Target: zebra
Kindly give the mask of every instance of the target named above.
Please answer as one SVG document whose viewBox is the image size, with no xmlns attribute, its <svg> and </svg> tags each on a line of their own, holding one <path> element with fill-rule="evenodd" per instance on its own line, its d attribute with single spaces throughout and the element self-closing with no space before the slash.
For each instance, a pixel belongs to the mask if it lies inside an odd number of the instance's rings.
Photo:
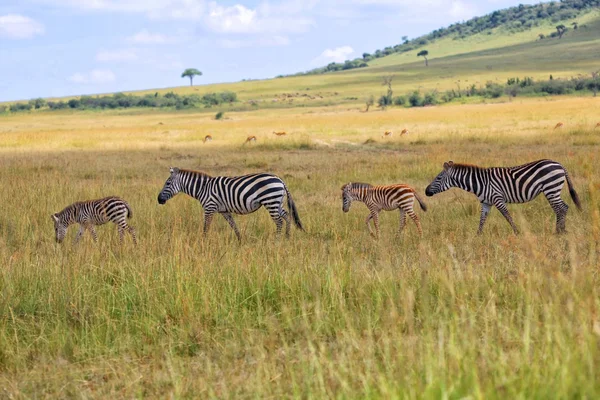
<svg viewBox="0 0 600 400">
<path fill-rule="evenodd" d="M 248 214 L 256 211 L 264 205 L 276 225 L 278 237 L 281 231 L 284 220 L 286 224 L 286 238 L 290 233 L 290 218 L 287 211 L 283 207 L 284 195 L 287 195 L 288 205 L 295 224 L 298 229 L 304 231 L 296 206 L 286 185 L 279 177 L 266 173 L 251 174 L 237 177 L 211 176 L 199 171 L 181 169 L 173 167 L 170 171 L 170 175 L 158 196 L 158 204 L 164 204 L 175 195 L 182 192 L 198 200 L 204 209 L 204 236 L 208 233 L 214 214 L 218 213 L 222 215 L 234 231 L 238 240 L 241 241 L 241 235 L 231 214 Z"/>
<path fill-rule="evenodd" d="M 138 244 L 134 228 L 128 225 L 127 220 L 133 216 L 132 210 L 127 202 L 119 197 L 112 196 L 100 199 L 77 202 L 68 206 L 60 212 L 52 214 L 51 217 L 54 222 L 55 234 L 56 242 L 61 243 L 64 239 L 67 229 L 71 224 L 78 223 L 80 227 L 75 239 L 75 244 L 78 242 L 87 229 L 91 232 L 94 242 L 97 242 L 97 234 L 95 228 L 96 225 L 102 225 L 109 222 L 116 224 L 118 228 L 120 243 L 122 243 L 126 230 L 132 237 L 134 244 Z"/>
<path fill-rule="evenodd" d="M 402 184 L 398 184 L 383 186 L 376 186 L 366 183 L 349 183 L 342 186 L 342 209 L 345 213 L 349 211 L 352 201 L 359 201 L 365 203 L 370 212 L 366 220 L 366 224 L 371 235 L 377 239 L 379 236 L 379 224 L 378 215 L 381 210 L 391 211 L 396 209 L 400 209 L 400 217 L 399 234 L 404 229 L 407 213 L 414 222 L 421 237 L 422 235 L 422 230 L 419 218 L 413 209 L 414 200 L 416 198 L 423 212 L 427 210 L 426 205 L 413 189 L 407 185 Z M 370 225 L 371 218 L 373 220 L 376 232 L 374 235 Z"/>
<path fill-rule="evenodd" d="M 426 195 L 431 196 L 445 191 L 453 187 L 457 187 L 475 194 L 481 203 L 481 213 L 478 234 L 482 233 L 485 222 L 491 207 L 495 206 L 502 214 L 511 226 L 516 235 L 518 230 L 507 208 L 506 203 L 523 203 L 531 201 L 541 193 L 545 195 L 556 215 L 556 229 L 557 233 L 565 232 L 565 219 L 569 206 L 559 197 L 566 179 L 570 195 L 576 206 L 581 212 L 581 204 L 567 171 L 560 163 L 548 159 L 544 159 L 517 166 L 484 168 L 472 165 L 455 163 L 451 161 L 444 163 L 442 171 L 426 189 Z"/>
</svg>

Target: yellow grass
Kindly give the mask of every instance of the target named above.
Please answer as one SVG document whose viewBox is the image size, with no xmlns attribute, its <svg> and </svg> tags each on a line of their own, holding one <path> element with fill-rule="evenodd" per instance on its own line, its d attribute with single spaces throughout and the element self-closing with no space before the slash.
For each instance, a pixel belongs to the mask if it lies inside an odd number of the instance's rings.
<svg viewBox="0 0 600 400">
<path fill-rule="evenodd" d="M 540 100 L 516 100 L 511 103 L 400 109 L 364 113 L 344 107 L 273 110 L 226 114 L 227 119 L 217 122 L 205 113 L 43 113 L 0 117 L 0 365 L 1 396 L 24 398 L 106 397 L 205 398 L 243 397 L 440 398 L 597 398 L 600 333 L 598 263 L 600 250 L 600 131 L 595 130 L 600 100 L 592 98 L 551 98 Z M 541 158 L 555 159 L 568 168 L 585 210 L 578 213 L 565 189 L 563 197 L 570 206 L 566 235 L 554 235 L 554 215 L 543 196 L 528 204 L 508 207 L 523 234 L 515 236 L 497 211 L 492 211 L 483 236 L 476 236 L 480 205 L 474 196 L 456 189 L 425 200 L 429 212 L 418 211 L 425 234 L 420 240 L 410 220 L 403 235 L 397 236 L 398 213 L 381 214 L 382 239 L 373 242 L 365 228 L 366 207 L 355 203 L 348 214 L 341 212 L 341 185 L 350 181 L 409 184 L 420 193 L 448 160 L 486 165 L 515 165 Z M 202 213 L 199 203 L 182 195 L 159 207 L 156 199 L 171 166 L 198 169 L 217 176 L 262 171 L 275 172 L 287 182 L 308 233 L 293 229 L 291 240 L 275 240 L 275 227 L 264 211 L 235 218 L 244 238 L 240 245 L 223 218 L 216 218 L 208 238 L 201 237 Z M 119 246 L 115 226 L 98 228 L 99 244 L 87 237 L 75 248 L 71 243 L 77 229 L 72 227 L 63 246 L 54 243 L 51 215 L 72 202 L 117 194 L 131 203 L 140 244 Z M 257 135 L 257 143 L 242 145 L 248 135 Z M 277 138 L 271 133 L 282 129 L 289 135 Z M 392 138 L 381 138 L 385 130 L 395 131 Z M 403 127 L 410 129 L 408 136 L 398 137 Z M 207 133 L 214 141 L 201 143 Z"/>
</svg>

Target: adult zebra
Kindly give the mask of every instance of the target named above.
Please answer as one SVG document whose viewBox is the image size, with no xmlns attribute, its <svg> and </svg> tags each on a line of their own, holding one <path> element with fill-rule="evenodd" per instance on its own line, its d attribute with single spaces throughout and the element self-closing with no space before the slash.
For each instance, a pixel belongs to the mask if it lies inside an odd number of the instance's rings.
<svg viewBox="0 0 600 400">
<path fill-rule="evenodd" d="M 277 234 L 280 235 L 284 219 L 286 223 L 286 237 L 289 237 L 290 229 L 290 218 L 283 206 L 284 195 L 287 195 L 288 205 L 295 224 L 300 230 L 304 230 L 301 223 L 294 201 L 285 183 L 277 176 L 266 173 L 251 174 L 237 177 L 212 177 L 202 172 L 175 168 L 170 168 L 170 175 L 158 196 L 158 204 L 164 204 L 175 195 L 182 192 L 198 200 L 204 209 L 204 236 L 208 233 L 214 214 L 219 213 L 225 218 L 237 236 L 238 240 L 242 240 L 240 233 L 231 214 L 248 214 L 254 212 L 263 206 L 267 209 L 277 228 Z"/>
<path fill-rule="evenodd" d="M 496 207 L 510 224 L 514 232 L 519 233 L 507 208 L 506 203 L 523 203 L 531 201 L 541 193 L 545 195 L 557 217 L 556 227 L 557 233 L 565 232 L 565 219 L 569 206 L 561 199 L 560 194 L 566 179 L 571 197 L 577 207 L 581 210 L 580 202 L 566 169 L 559 163 L 551 160 L 543 159 L 519 166 L 511 167 L 500 167 L 484 168 L 472 165 L 462 164 L 456 164 L 451 161 L 444 163 L 442 171 L 426 189 L 426 196 L 432 196 L 454 187 L 457 187 L 475 194 L 481 202 L 481 214 L 478 234 L 481 234 L 488 214 L 492 206 Z"/>
</svg>

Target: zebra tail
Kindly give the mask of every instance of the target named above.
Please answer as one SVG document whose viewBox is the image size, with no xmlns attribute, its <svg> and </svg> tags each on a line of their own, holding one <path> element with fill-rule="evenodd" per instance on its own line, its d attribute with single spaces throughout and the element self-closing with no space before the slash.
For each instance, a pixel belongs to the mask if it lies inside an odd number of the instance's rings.
<svg viewBox="0 0 600 400">
<path fill-rule="evenodd" d="M 129 219 L 133 217 L 133 213 L 131 208 L 127 202 L 124 202 L 125 205 L 127 209 L 128 213 L 127 218 Z"/>
<path fill-rule="evenodd" d="M 413 193 L 418 202 L 420 206 L 423 211 L 427 211 L 427 207 L 426 205 L 420 197 L 416 192 L 415 190 Z"/>
<path fill-rule="evenodd" d="M 575 190 L 570 177 L 565 168 L 565 177 L 567 182 L 570 195 L 573 201 L 579 210 L 582 211 L 582 209 L 579 197 L 576 191 Z"/>
<path fill-rule="evenodd" d="M 296 207 L 290 192 L 286 185 L 284 184 L 285 189 L 286 191 L 288 202 L 288 206 L 292 215 L 294 222 L 298 229 L 302 230 L 300 231 L 305 231 L 303 227 Z"/>
</svg>

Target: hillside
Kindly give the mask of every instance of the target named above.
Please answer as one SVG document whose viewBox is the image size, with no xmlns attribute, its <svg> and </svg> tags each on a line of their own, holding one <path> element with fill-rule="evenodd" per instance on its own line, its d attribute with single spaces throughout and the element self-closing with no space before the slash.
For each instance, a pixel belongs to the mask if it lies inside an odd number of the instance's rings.
<svg viewBox="0 0 600 400">
<path fill-rule="evenodd" d="M 224 108 L 232 110 L 247 110 L 259 108 L 304 106 L 319 106 L 362 103 L 370 96 L 380 96 L 386 91 L 382 86 L 382 77 L 392 75 L 394 94 L 406 94 L 416 90 L 443 90 L 471 85 L 483 86 L 487 81 L 505 83 L 508 78 L 529 76 L 535 79 L 562 78 L 572 77 L 581 74 L 587 75 L 600 69 L 600 38 L 597 34 L 600 30 L 600 10 L 595 9 L 575 18 L 561 21 L 566 27 L 577 21 L 580 27 L 576 30 L 571 29 L 562 37 L 539 39 L 539 34 L 548 35 L 555 31 L 556 23 L 549 19 L 538 23 L 535 27 L 514 33 L 509 31 L 503 26 L 461 38 L 449 36 L 438 39 L 424 47 L 371 60 L 368 67 L 315 75 L 303 75 L 264 80 L 254 80 L 232 83 L 157 89 L 131 92 L 138 95 L 173 92 L 182 95 L 229 91 L 236 92 L 239 102 Z M 429 51 L 429 67 L 425 67 L 422 57 L 417 57 L 418 51 L 425 48 Z"/>
</svg>

